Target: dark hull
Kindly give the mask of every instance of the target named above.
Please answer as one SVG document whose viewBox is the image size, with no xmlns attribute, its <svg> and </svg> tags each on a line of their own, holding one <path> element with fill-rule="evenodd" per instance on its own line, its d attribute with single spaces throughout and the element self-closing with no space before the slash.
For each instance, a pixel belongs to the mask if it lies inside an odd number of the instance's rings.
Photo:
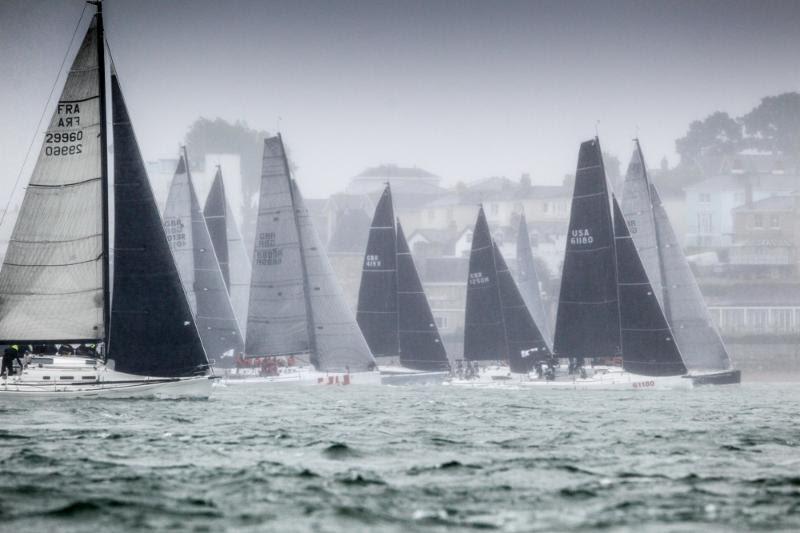
<svg viewBox="0 0 800 533">
<path fill-rule="evenodd" d="M 714 373 L 692 376 L 691 377 L 694 386 L 720 385 L 741 384 L 741 370 L 731 370 Z"/>
</svg>

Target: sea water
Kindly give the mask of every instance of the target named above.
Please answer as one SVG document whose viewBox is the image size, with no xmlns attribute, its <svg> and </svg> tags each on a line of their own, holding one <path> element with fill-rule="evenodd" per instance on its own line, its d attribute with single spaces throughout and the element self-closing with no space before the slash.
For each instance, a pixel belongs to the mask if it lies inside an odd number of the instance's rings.
<svg viewBox="0 0 800 533">
<path fill-rule="evenodd" d="M 297 387 L 242 385 L 216 388 L 210 401 L 84 400 L 3 403 L 0 407 L 0 527 L 5 531 L 397 531 L 487 530 L 492 531 L 544 531 L 574 529 L 704 531 L 800 529 L 800 386 L 755 384 L 681 391 L 586 391 L 343 386 Z"/>
</svg>

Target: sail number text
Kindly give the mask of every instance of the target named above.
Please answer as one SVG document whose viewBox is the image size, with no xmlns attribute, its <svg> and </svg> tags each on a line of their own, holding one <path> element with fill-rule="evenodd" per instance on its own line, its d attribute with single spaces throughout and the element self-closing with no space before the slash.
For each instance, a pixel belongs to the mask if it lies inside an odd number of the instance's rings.
<svg viewBox="0 0 800 533">
<path fill-rule="evenodd" d="M 589 229 L 575 229 L 570 231 L 570 245 L 577 245 L 592 244 L 594 241 L 593 237 L 590 233 Z"/>
<path fill-rule="evenodd" d="M 180 248 L 186 245 L 186 235 L 183 223 L 179 218 L 170 218 L 165 220 L 164 227 L 168 243 L 172 246 Z"/>
<path fill-rule="evenodd" d="M 44 151 L 46 156 L 60 156 L 77 155 L 83 153 L 82 147 L 83 133 L 82 129 L 77 131 L 63 132 L 48 132 L 45 136 L 45 144 Z M 59 103 L 57 107 L 57 112 L 58 120 L 57 127 L 62 128 L 76 127 L 80 126 L 80 103 Z"/>
<path fill-rule="evenodd" d="M 481 272 L 474 272 L 469 274 L 468 281 L 469 285 L 478 285 L 485 284 L 490 282 L 490 278 Z"/>
<path fill-rule="evenodd" d="M 382 267 L 382 262 L 379 255 L 375 254 L 368 254 L 365 258 L 365 267 L 370 268 Z"/>
<path fill-rule="evenodd" d="M 275 232 L 266 232 L 262 233 L 259 233 L 256 245 L 256 264 L 265 266 L 278 265 L 282 263 L 282 249 L 277 247 L 276 246 L 276 236 Z"/>
</svg>

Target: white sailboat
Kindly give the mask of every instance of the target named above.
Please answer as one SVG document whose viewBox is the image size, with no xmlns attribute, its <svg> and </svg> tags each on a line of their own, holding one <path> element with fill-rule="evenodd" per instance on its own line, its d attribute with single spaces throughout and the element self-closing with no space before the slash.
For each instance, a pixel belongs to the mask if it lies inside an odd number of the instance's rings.
<svg viewBox="0 0 800 533">
<path fill-rule="evenodd" d="M 170 253 L 115 72 L 111 76 L 114 127 L 115 249 L 113 300 L 111 293 L 106 98 L 102 5 L 91 1 L 98 8 L 73 62 L 49 126 L 26 192 L 0 273 L 0 344 L 34 346 L 33 354 L 26 355 L 23 366 L 14 373 L 0 377 L 0 399 L 34 399 L 88 397 L 209 397 L 213 376 Z M 45 355 L 51 345 L 98 344 L 98 357 Z"/>
<path fill-rule="evenodd" d="M 280 135 L 265 140 L 261 187 L 252 270 L 246 334 L 245 358 L 257 361 L 251 372 L 226 374 L 226 383 L 234 383 L 357 384 L 381 384 L 381 378 L 373 357 L 337 282 L 296 183 L 291 177 L 282 140 Z"/>
</svg>

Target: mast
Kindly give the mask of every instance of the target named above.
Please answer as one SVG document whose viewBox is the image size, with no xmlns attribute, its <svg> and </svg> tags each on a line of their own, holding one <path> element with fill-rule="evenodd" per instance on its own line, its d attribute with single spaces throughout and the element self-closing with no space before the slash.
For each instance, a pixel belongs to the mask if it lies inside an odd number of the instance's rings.
<svg viewBox="0 0 800 533">
<path fill-rule="evenodd" d="M 306 310 L 306 314 L 307 332 L 309 340 L 309 350 L 313 365 L 318 360 L 317 347 L 313 309 L 311 303 L 310 290 L 303 238 L 299 229 L 296 200 L 286 153 L 281 134 L 279 132 L 277 135 L 280 143 L 285 174 L 288 181 L 292 213 L 294 222 L 297 229 L 298 241 L 302 274 L 304 299 Z"/>
<path fill-rule="evenodd" d="M 109 223 L 109 200 L 110 190 L 109 186 L 108 165 L 107 113 L 106 104 L 104 32 L 102 13 L 102 0 L 94 0 L 89 2 L 97 7 L 96 15 L 98 76 L 99 84 L 100 141 L 101 170 L 102 228 L 102 262 L 103 294 L 104 307 L 103 311 L 104 341 L 107 350 L 107 343 L 109 336 L 111 298 L 110 293 L 110 246 Z"/>
</svg>

